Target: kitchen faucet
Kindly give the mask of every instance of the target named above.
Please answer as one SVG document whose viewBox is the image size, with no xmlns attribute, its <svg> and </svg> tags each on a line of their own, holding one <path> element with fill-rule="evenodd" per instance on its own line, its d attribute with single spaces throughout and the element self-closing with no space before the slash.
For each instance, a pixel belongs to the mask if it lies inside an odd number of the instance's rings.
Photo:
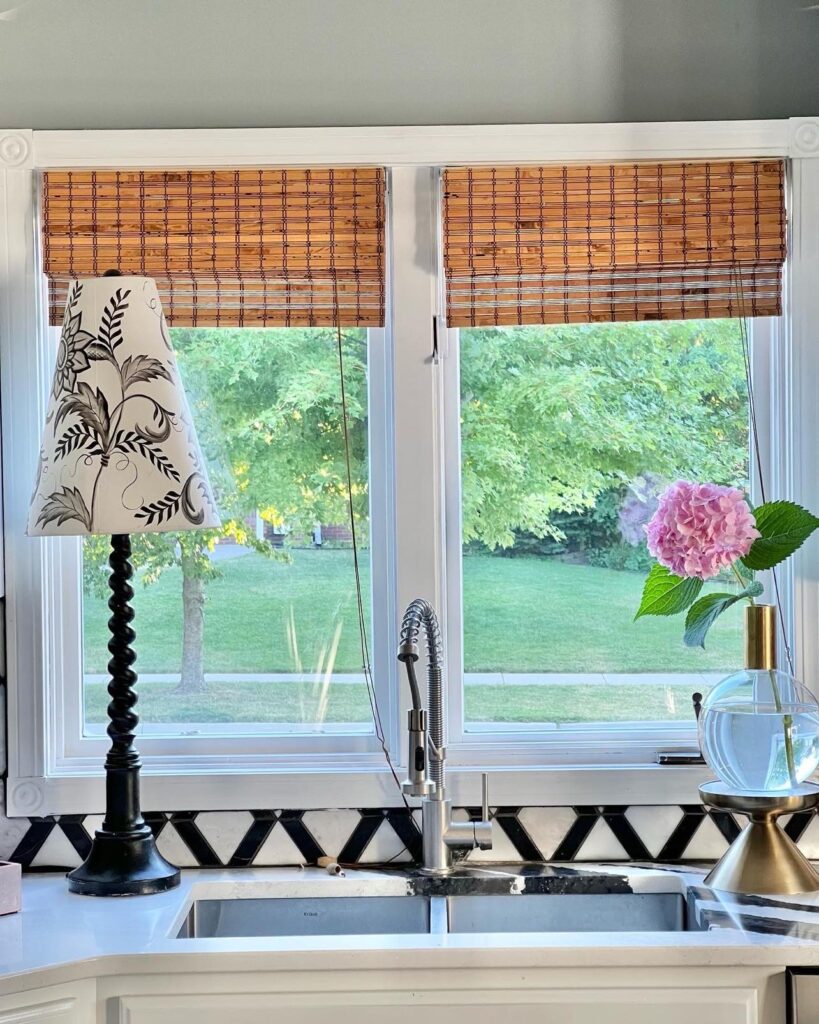
<svg viewBox="0 0 819 1024">
<path fill-rule="evenodd" d="M 424 599 L 415 599 L 408 607 L 403 617 L 397 656 L 405 666 L 412 698 L 412 707 L 408 713 L 409 752 L 408 757 L 409 778 L 401 786 L 405 794 L 422 798 L 423 873 L 436 875 L 445 874 L 452 870 L 453 850 L 490 849 L 492 845 L 492 824 L 489 818 L 487 774 L 482 775 L 482 820 L 473 822 L 453 822 L 451 802 L 446 796 L 445 697 L 442 674 L 443 648 L 438 618 L 433 607 Z M 427 726 L 427 713 L 422 704 L 415 669 L 419 657 L 418 636 L 423 627 L 426 641 L 428 673 L 429 730 Z"/>
</svg>

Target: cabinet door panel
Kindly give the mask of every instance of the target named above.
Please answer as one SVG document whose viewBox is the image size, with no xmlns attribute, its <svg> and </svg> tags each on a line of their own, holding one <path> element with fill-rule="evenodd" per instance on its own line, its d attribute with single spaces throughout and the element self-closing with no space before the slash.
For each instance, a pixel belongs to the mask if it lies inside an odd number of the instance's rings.
<svg viewBox="0 0 819 1024">
<path fill-rule="evenodd" d="M 83 1024 L 91 1019 L 77 1003 L 73 998 L 44 1002 L 32 1003 L 7 1009 L 2 1001 L 0 1003 L 0 1024 Z"/>
<path fill-rule="evenodd" d="M 459 1011 L 468 1014 L 469 1024 L 497 1024 L 501 1012 L 504 1024 L 598 1024 L 658 1024 L 691 1024 L 692 1018 L 699 1024 L 757 1024 L 756 991 L 751 988 L 610 988 L 581 990 L 567 989 L 426 993 L 422 991 L 385 993 L 322 992 L 304 996 L 291 993 L 253 993 L 165 996 L 127 996 L 119 1001 L 119 1023 L 127 1024 L 219 1024 L 269 1024 L 273 1018 L 277 1024 L 326 1024 L 331 1017 L 334 1024 L 384 1024 L 386 1013 L 390 1024 L 417 1024 L 420 1016 L 425 1024 L 451 1024 Z"/>
</svg>

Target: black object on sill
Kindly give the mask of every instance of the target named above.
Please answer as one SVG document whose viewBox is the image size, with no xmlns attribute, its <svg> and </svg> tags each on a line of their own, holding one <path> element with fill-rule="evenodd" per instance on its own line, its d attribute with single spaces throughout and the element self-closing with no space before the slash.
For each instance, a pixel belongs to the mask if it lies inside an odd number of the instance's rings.
<svg viewBox="0 0 819 1024">
<path fill-rule="evenodd" d="M 705 764 L 705 760 L 700 750 L 661 751 L 657 753 L 656 760 L 659 765 L 667 765 L 672 766 Z M 699 722 L 702 707 L 703 693 L 696 692 L 691 695 L 695 718 Z"/>
</svg>

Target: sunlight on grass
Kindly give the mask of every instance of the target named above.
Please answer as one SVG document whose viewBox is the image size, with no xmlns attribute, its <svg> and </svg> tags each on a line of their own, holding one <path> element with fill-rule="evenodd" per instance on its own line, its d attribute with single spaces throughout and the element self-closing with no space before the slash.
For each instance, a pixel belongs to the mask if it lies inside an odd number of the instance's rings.
<svg viewBox="0 0 819 1024">
<path fill-rule="evenodd" d="M 644 583 L 642 574 L 564 563 L 552 559 L 499 557 L 476 555 L 464 558 L 464 647 L 466 672 L 674 672 L 729 671 L 741 658 L 741 608 L 730 609 L 709 636 L 707 651 L 687 649 L 682 644 L 682 617 L 633 619 Z M 334 646 L 336 672 L 358 672 L 361 666 L 350 550 L 295 550 L 291 565 L 273 562 L 251 553 L 220 563 L 223 576 L 208 584 L 205 626 L 205 669 L 207 673 L 312 672 L 325 665 L 327 648 Z M 148 673 L 179 672 L 181 653 L 181 579 L 178 570 L 170 570 L 149 587 L 135 586 L 137 670 Z M 102 673 L 107 663 L 107 607 L 102 599 L 84 598 L 85 672 Z M 362 558 L 362 584 L 366 593 L 369 587 L 369 559 Z M 294 637 L 298 643 L 298 661 L 293 657 Z"/>
</svg>

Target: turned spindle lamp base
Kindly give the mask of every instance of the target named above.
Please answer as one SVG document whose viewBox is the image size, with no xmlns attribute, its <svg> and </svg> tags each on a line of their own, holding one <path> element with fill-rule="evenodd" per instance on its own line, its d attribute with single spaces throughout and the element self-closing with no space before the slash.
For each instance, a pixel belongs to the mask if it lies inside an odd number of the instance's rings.
<svg viewBox="0 0 819 1024">
<path fill-rule="evenodd" d="M 766 794 L 734 792 L 719 781 L 701 785 L 699 792 L 704 805 L 741 814 L 749 818 L 748 825 L 704 880 L 707 887 L 738 894 L 789 895 L 819 891 L 819 875 L 793 842 L 775 822 L 779 816 L 814 809 L 819 803 L 819 786 L 804 784 L 788 792 Z"/>
<path fill-rule="evenodd" d="M 106 782 L 106 810 L 101 829 L 96 832 L 90 852 L 83 864 L 68 874 L 69 891 L 83 895 L 96 896 L 143 895 L 165 891 L 179 885 L 180 870 L 165 860 L 158 850 L 151 830 L 142 817 L 139 791 L 140 757 L 134 745 L 134 732 L 139 721 L 133 707 L 136 703 L 133 641 L 136 637 L 131 625 L 134 613 L 130 603 L 133 595 L 130 539 L 128 535 L 114 535 L 111 539 L 109 619 L 110 638 L 108 647 L 111 658 L 108 667 L 112 677 L 108 689 L 111 700 L 108 709 L 111 746 L 105 762 Z"/>
</svg>

